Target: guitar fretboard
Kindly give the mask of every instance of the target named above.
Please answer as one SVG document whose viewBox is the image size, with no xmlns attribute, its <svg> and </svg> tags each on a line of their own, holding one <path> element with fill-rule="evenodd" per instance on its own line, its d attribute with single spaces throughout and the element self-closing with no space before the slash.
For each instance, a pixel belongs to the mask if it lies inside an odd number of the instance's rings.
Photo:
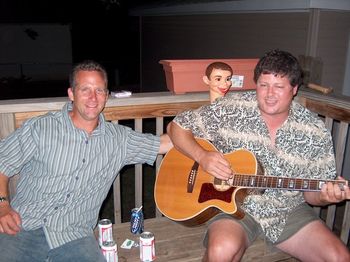
<svg viewBox="0 0 350 262">
<path fill-rule="evenodd" d="M 348 181 L 332 180 L 305 179 L 300 178 L 278 177 L 273 176 L 253 175 L 249 175 L 235 174 L 233 179 L 226 181 L 227 185 L 235 187 L 259 188 L 264 189 L 270 188 L 279 189 L 293 190 L 298 191 L 321 191 L 322 185 L 328 182 L 337 183 L 343 191 L 344 185 L 348 184 Z"/>
</svg>

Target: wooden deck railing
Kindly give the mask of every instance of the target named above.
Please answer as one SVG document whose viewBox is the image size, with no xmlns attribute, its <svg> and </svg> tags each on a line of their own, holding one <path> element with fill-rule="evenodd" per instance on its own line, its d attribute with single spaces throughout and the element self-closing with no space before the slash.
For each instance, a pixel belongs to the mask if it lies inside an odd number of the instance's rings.
<svg viewBox="0 0 350 262">
<path fill-rule="evenodd" d="M 155 133 L 160 134 L 164 133 L 166 122 L 165 120 L 174 116 L 185 109 L 196 108 L 208 102 L 209 97 L 207 93 L 193 93 L 181 95 L 176 95 L 166 92 L 135 94 L 132 97 L 119 99 L 111 98 L 107 103 L 104 113 L 107 120 L 115 122 L 122 120 L 129 120 L 133 121 L 135 130 L 143 131 L 143 124 L 145 120 L 150 118 L 155 119 Z M 328 96 L 308 91 L 301 90 L 295 99 L 305 106 L 323 117 L 327 126 L 332 132 L 334 139 L 338 174 L 342 175 L 349 180 L 349 174 L 342 174 L 342 170 L 346 160 L 346 143 L 349 135 L 350 111 L 350 99 L 342 97 Z M 51 111 L 60 110 L 68 98 L 44 98 L 39 99 L 5 100 L 0 102 L 0 138 L 4 137 L 21 125 L 28 118 Z M 323 208 L 314 208 L 326 222 L 328 226 L 340 236 L 344 243 L 348 243 L 349 239 L 350 219 L 350 201 L 339 204 Z M 120 176 L 118 176 L 113 185 L 114 213 L 115 223 L 119 224 L 122 220 L 121 213 L 123 203 L 120 196 L 121 189 Z M 135 165 L 135 206 L 141 206 L 143 202 L 142 188 L 143 189 L 142 165 Z M 14 194 L 14 184 L 16 179 L 13 179 L 10 188 L 11 194 Z M 156 160 L 156 168 L 160 166 L 161 156 Z M 162 216 L 156 210 L 155 217 Z"/>
</svg>

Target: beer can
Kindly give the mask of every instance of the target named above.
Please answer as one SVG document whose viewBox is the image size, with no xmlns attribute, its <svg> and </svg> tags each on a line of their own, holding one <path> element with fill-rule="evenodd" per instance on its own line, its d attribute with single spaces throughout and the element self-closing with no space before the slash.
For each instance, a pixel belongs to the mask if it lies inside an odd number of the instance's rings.
<svg viewBox="0 0 350 262">
<path fill-rule="evenodd" d="M 154 261 L 155 259 L 155 241 L 154 234 L 150 232 L 143 232 L 140 236 L 140 242 L 139 240 L 140 246 L 140 260 L 143 262 L 150 261 Z"/>
<path fill-rule="evenodd" d="M 115 241 L 111 240 L 113 241 L 104 241 L 102 244 L 101 249 L 104 256 L 107 262 L 118 262 L 118 259 L 117 246 L 115 242 Z"/>
<path fill-rule="evenodd" d="M 103 219 L 98 222 L 99 237 L 99 243 L 100 247 L 102 246 L 103 242 L 108 241 L 109 241 L 113 240 L 112 229 L 112 225 L 111 220 L 107 219 Z"/>
<path fill-rule="evenodd" d="M 141 208 L 133 208 L 131 212 L 130 231 L 134 234 L 140 234 L 143 232 L 144 226 L 144 220 L 143 213 Z"/>
</svg>

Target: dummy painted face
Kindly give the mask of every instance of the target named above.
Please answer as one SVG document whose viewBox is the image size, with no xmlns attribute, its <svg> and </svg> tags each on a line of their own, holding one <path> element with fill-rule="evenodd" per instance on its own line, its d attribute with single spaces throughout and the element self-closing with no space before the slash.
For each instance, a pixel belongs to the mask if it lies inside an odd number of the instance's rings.
<svg viewBox="0 0 350 262">
<path fill-rule="evenodd" d="M 230 71 L 219 69 L 215 69 L 215 67 L 211 73 L 209 78 L 206 76 L 203 77 L 203 81 L 208 85 L 210 90 L 211 96 L 211 98 L 214 94 L 215 98 L 224 96 L 229 90 L 230 87 L 232 83 L 231 82 L 231 76 L 232 76 Z"/>
</svg>

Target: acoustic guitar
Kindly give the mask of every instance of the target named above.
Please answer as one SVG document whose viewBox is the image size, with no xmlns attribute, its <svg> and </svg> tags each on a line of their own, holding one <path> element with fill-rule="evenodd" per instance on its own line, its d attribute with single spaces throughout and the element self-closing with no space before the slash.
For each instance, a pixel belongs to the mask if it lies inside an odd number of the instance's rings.
<svg viewBox="0 0 350 262">
<path fill-rule="evenodd" d="M 224 155 L 226 159 L 230 162 L 233 169 L 234 177 L 227 181 L 218 179 L 205 172 L 196 162 L 184 155 L 173 147 L 164 157 L 161 164 L 156 178 L 154 194 L 156 205 L 160 212 L 167 217 L 175 221 L 182 223 L 187 226 L 199 225 L 205 222 L 220 212 L 224 212 L 240 218 L 244 217 L 244 212 L 239 208 L 247 194 L 257 193 L 257 191 L 269 188 L 290 190 L 297 191 L 319 191 L 324 183 L 331 182 L 338 183 L 341 188 L 349 181 L 308 179 L 284 177 L 265 176 L 256 159 L 253 153 L 247 150 L 238 150 Z M 207 150 L 213 151 L 217 149 L 211 143 L 206 140 L 197 138 L 198 143 Z"/>
</svg>

